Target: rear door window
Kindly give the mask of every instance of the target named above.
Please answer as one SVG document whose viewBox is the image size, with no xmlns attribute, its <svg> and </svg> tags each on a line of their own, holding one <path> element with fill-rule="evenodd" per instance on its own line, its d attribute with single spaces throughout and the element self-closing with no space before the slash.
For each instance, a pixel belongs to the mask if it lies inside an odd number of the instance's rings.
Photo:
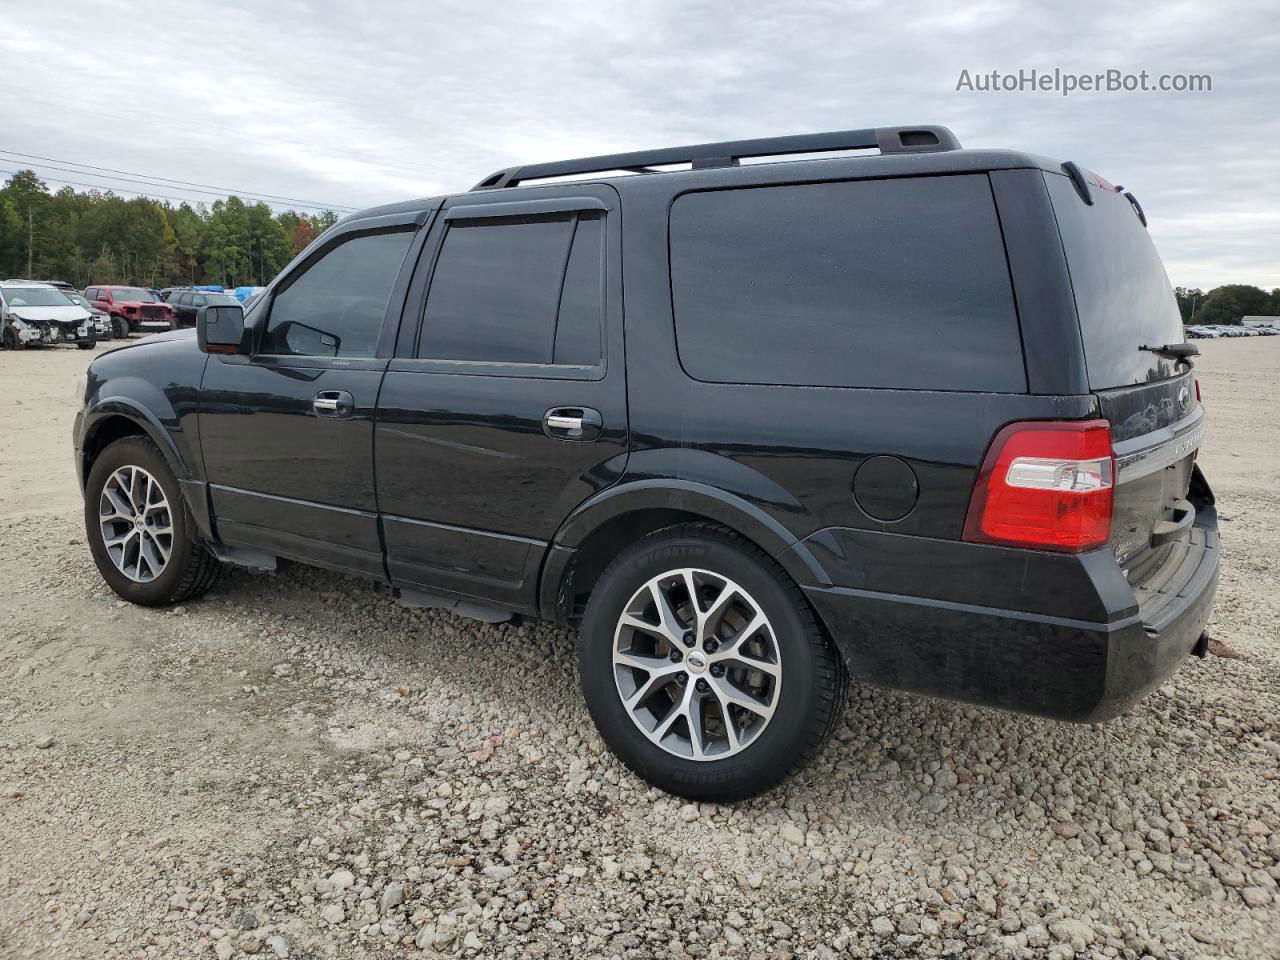
<svg viewBox="0 0 1280 960">
<path fill-rule="evenodd" d="M 450 225 L 443 242 L 427 297 L 417 356 L 426 359 L 517 364 L 593 366 L 602 360 L 601 330 L 604 312 L 604 247 L 603 218 L 592 211 L 580 214 L 466 221 Z"/>
<path fill-rule="evenodd" d="M 954 176 L 776 186 L 686 194 L 673 203 L 670 221 L 671 278 L 678 351 L 685 370 L 695 378 L 714 382 L 1025 393 L 1026 383 L 1019 328 L 1003 244 L 988 178 L 984 175 Z"/>
<path fill-rule="evenodd" d="M 1093 187 L 1093 206 L 1083 202 L 1067 175 L 1044 174 L 1057 219 L 1076 302 L 1090 387 L 1097 390 L 1163 379 L 1183 372 L 1183 368 L 1140 347 L 1184 342 L 1180 312 L 1160 257 L 1132 205 L 1124 195 Z"/>
</svg>

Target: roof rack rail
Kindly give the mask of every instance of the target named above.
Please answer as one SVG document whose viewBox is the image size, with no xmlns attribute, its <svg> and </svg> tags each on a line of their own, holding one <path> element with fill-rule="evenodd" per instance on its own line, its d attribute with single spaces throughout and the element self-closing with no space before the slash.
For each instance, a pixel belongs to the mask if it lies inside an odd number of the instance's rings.
<svg viewBox="0 0 1280 960">
<path fill-rule="evenodd" d="M 961 149 L 953 133 L 944 126 L 925 125 L 885 127 L 711 143 L 649 150 L 510 167 L 497 171 L 478 183 L 472 190 L 496 189 L 515 186 L 524 181 L 611 171 L 642 173 L 659 172 L 652 168 L 672 164 L 689 163 L 694 170 L 736 166 L 745 158 L 878 148 L 882 154 L 939 152 Z"/>
</svg>

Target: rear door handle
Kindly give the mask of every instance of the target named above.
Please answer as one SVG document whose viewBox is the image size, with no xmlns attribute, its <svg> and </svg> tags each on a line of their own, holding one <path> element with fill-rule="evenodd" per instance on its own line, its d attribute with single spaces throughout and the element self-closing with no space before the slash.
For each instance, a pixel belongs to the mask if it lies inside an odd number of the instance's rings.
<svg viewBox="0 0 1280 960">
<path fill-rule="evenodd" d="M 543 431 L 546 435 L 555 439 L 578 441 L 589 441 L 597 439 L 602 432 L 603 420 L 600 413 L 592 408 L 576 407 L 558 407 L 548 410 L 543 416 Z"/>
<path fill-rule="evenodd" d="M 327 390 L 317 393 L 312 403 L 312 407 L 315 414 L 320 417 L 333 418 L 348 418 L 353 415 L 355 408 L 354 400 L 350 392 L 338 390 Z"/>
</svg>

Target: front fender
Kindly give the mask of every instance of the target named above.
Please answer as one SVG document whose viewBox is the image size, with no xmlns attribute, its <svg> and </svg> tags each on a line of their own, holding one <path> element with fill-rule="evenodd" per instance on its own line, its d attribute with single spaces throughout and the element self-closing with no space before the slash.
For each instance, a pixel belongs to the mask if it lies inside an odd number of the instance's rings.
<svg viewBox="0 0 1280 960">
<path fill-rule="evenodd" d="M 138 401 L 128 397 L 114 396 L 99 400 L 86 409 L 82 415 L 76 445 L 80 460 L 80 479 L 82 490 L 87 474 L 87 454 L 92 448 L 96 433 L 110 420 L 122 417 L 139 427 L 159 447 L 179 481 L 191 478 L 192 473 L 164 420 Z M 176 416 L 170 408 L 172 418 L 169 422 L 176 429 L 178 422 Z"/>
</svg>

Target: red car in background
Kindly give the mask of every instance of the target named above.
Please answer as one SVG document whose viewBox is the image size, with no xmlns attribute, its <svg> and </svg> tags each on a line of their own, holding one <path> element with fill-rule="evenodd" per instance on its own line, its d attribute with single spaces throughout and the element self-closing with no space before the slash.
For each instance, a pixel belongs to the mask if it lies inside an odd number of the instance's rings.
<svg viewBox="0 0 1280 960">
<path fill-rule="evenodd" d="M 86 287 L 84 297 L 111 316 L 114 336 L 121 339 L 134 331 L 167 331 L 177 328 L 176 315 L 173 307 L 156 299 L 148 290 L 134 286 L 112 285 Z"/>
</svg>

